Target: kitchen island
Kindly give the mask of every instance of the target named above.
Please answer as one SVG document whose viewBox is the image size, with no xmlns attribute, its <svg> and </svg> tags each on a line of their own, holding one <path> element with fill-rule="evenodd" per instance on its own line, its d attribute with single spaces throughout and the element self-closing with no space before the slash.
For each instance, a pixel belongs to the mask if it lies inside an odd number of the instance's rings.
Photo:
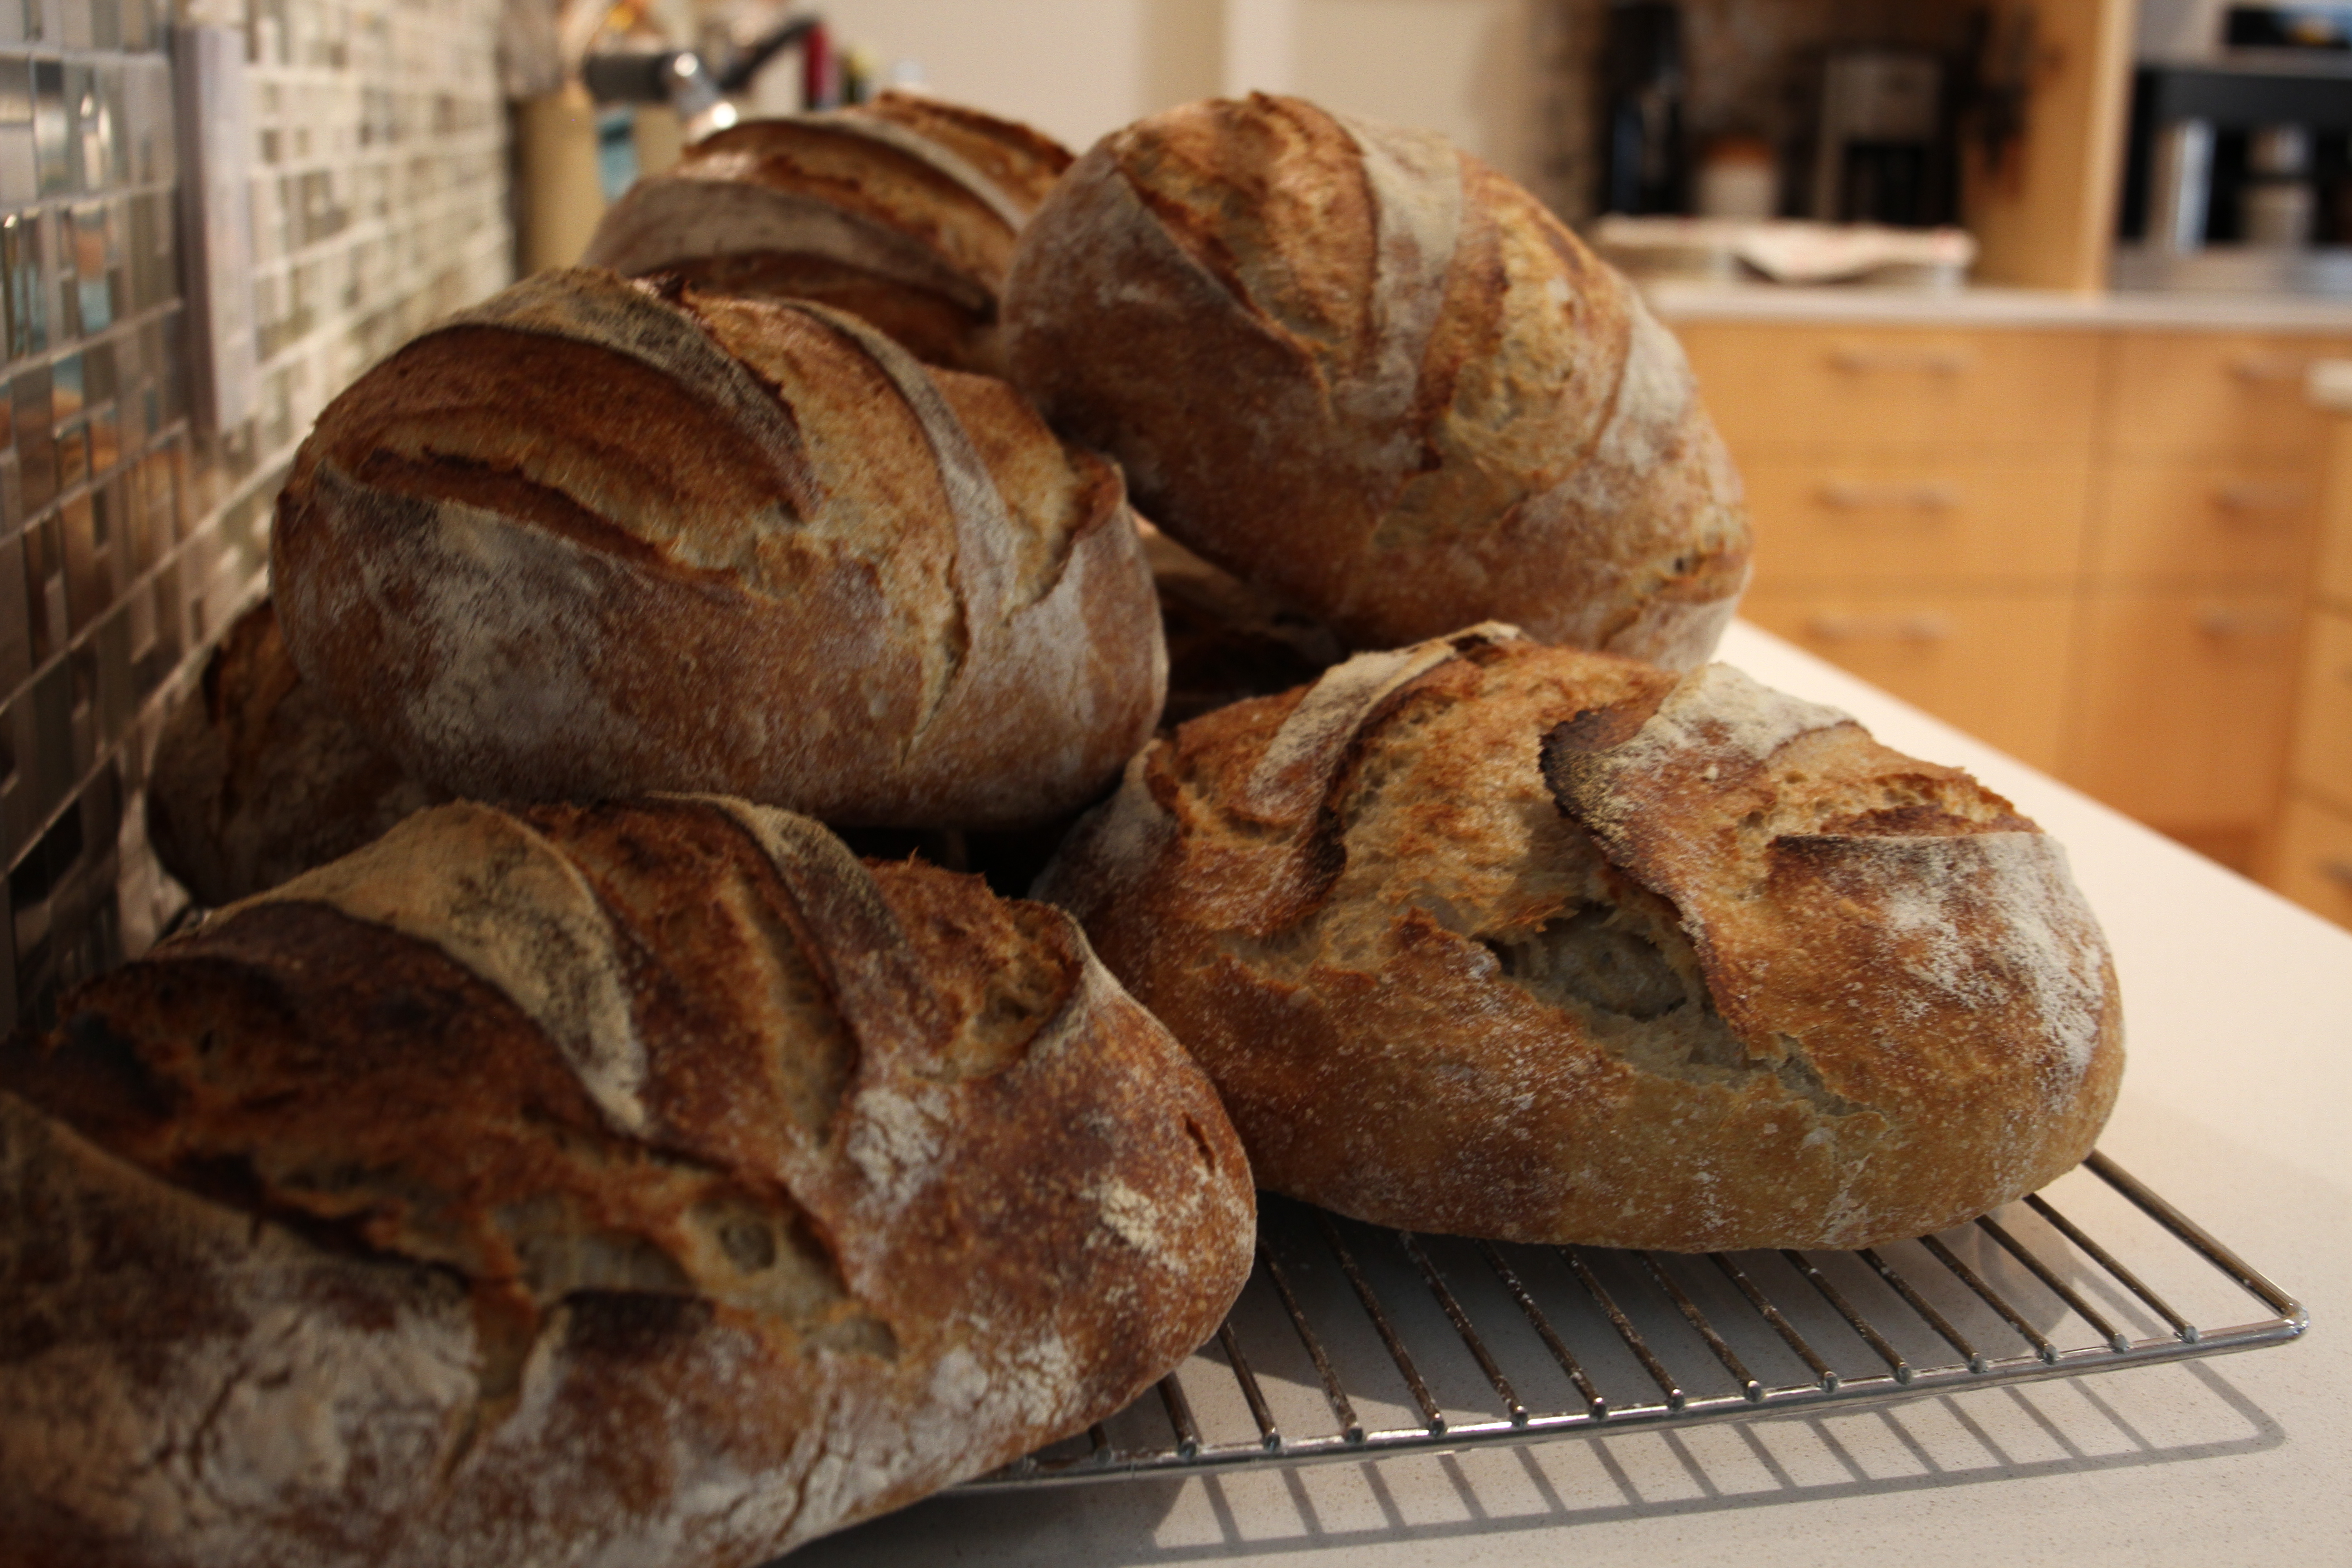
<svg viewBox="0 0 2352 1568">
<path fill-rule="evenodd" d="M 2131 1061 L 2102 1149 L 2305 1303 L 2314 1325 L 2300 1342 L 2241 1354 L 2023 1385 L 1932 1394 L 1885 1407 L 1567 1438 L 1540 1446 L 1170 1480 L 1115 1481 L 1023 1494 L 940 1497 L 804 1549 L 794 1568 L 837 1564 L 1390 1564 L 1737 1562 L 1749 1568 L 1838 1563 L 2135 1564 L 2352 1563 L 2352 1425 L 2340 1394 L 2352 1377 L 2352 1146 L 2340 1109 L 2352 1098 L 2352 936 L 2032 769 L 1768 634 L 1738 624 L 1720 655 L 1770 685 L 1847 709 L 1885 742 L 1925 758 L 1967 766 L 2062 840 L 2116 950 Z"/>
</svg>

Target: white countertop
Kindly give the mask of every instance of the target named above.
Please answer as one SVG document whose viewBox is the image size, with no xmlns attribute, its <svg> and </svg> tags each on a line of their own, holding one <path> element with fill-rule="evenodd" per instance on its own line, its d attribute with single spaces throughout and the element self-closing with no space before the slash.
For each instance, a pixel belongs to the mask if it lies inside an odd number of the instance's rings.
<svg viewBox="0 0 2352 1568">
<path fill-rule="evenodd" d="M 1014 1496 L 939 1497 L 803 1550 L 792 1567 L 965 1564 L 1553 1564 L 1582 1559 L 1626 1563 L 2065 1564 L 2352 1563 L 2352 936 L 1775 637 L 1740 624 L 1726 638 L 1722 657 L 1774 686 L 1848 709 L 1893 746 L 1968 767 L 2062 838 L 2115 949 L 2126 1001 L 2130 1065 L 2103 1149 L 2306 1304 L 2315 1325 L 2301 1342 L 2242 1354 L 1923 1398 L 1873 1409 L 1565 1439 L 1542 1446 L 1171 1481 L 1117 1482 Z"/>
<path fill-rule="evenodd" d="M 1994 287 L 1969 287 L 1944 290 L 1853 286 L 1791 287 L 1765 284 L 1660 280 L 1643 286 L 1643 296 L 1661 318 L 1671 323 L 1707 321 L 1933 327 L 2352 332 L 2352 300 L 2276 295 L 2188 292 L 2115 291 L 2095 294 Z"/>
</svg>

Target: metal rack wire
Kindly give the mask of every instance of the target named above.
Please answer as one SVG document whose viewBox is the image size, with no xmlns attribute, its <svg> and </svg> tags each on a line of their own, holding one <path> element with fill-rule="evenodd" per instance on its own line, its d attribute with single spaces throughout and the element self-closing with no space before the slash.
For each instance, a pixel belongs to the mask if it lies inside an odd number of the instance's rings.
<svg viewBox="0 0 2352 1568">
<path fill-rule="evenodd" d="M 2095 1152 L 2080 1171 L 2019 1204 L 1944 1235 L 1850 1253 L 1669 1254 L 1502 1245 L 1385 1230 L 1277 1198 L 1264 1199 L 1256 1270 L 1216 1339 L 1118 1417 L 965 1485 L 977 1489 L 1020 1488 L 1242 1466 L 1279 1466 L 1558 1439 L 1643 1425 L 1682 1424 L 1902 1399 L 1961 1387 L 2059 1377 L 2284 1343 L 2303 1334 L 2308 1317 L 2297 1302 L 2113 1162 Z M 2249 1296 L 2269 1315 L 2234 1322 Z"/>
</svg>

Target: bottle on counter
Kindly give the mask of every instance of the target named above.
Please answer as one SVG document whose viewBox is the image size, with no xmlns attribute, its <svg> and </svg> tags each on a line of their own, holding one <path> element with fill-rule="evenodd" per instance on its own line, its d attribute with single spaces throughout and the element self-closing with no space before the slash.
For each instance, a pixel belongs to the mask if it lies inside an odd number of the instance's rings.
<svg viewBox="0 0 2352 1568">
<path fill-rule="evenodd" d="M 2248 142 L 2248 175 L 2240 192 L 2240 230 L 2246 244 L 2293 248 L 2306 246 L 2312 241 L 2316 195 L 2312 179 L 2311 137 L 2305 127 L 2276 124 L 2255 132 Z"/>
</svg>

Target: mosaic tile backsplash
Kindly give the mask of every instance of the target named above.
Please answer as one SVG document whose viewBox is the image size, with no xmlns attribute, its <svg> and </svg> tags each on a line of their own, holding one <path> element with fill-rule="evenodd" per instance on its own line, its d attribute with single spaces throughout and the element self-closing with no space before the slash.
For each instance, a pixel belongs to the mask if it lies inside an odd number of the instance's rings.
<svg viewBox="0 0 2352 1568">
<path fill-rule="evenodd" d="M 6 866 L 8 918 L 0 927 L 0 1018 L 43 1019 L 61 987 L 144 950 L 185 899 L 154 864 L 144 836 L 142 786 L 165 709 L 196 677 L 204 650 L 265 587 L 269 510 L 295 447 L 332 393 L 433 319 L 502 287 L 510 274 L 505 114 L 496 68 L 497 0 L 184 0 L 176 16 L 167 0 L 0 0 L 0 862 Z M 216 436 L 192 430 L 187 413 L 170 44 L 175 23 L 239 27 L 246 34 L 254 98 L 253 278 L 261 395 L 255 417 Z"/>
</svg>

